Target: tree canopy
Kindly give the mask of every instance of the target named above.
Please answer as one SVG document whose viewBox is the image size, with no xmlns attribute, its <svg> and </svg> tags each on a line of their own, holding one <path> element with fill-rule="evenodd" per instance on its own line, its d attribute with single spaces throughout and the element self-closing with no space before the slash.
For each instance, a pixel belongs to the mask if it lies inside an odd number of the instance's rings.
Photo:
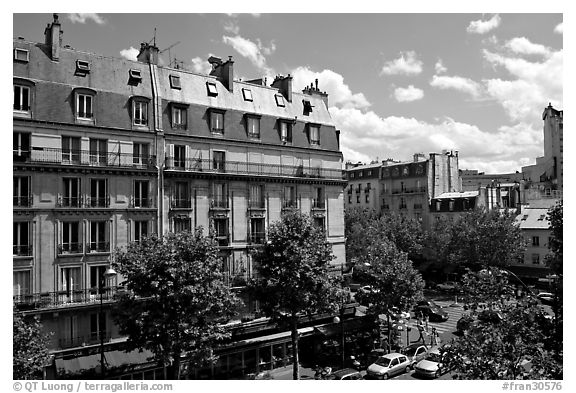
<svg viewBox="0 0 576 393">
<path fill-rule="evenodd" d="M 48 365 L 50 358 L 48 351 L 48 342 L 49 336 L 42 333 L 41 325 L 37 317 L 26 317 L 20 313 L 14 311 L 13 316 L 13 379 L 17 380 L 32 379 L 42 379 L 44 367 Z"/>
<path fill-rule="evenodd" d="M 313 223 L 310 217 L 299 212 L 291 212 L 283 215 L 281 220 L 272 224 L 269 229 L 267 243 L 255 253 L 253 260 L 258 273 L 256 278 L 250 281 L 249 288 L 259 301 L 262 311 L 274 321 L 289 326 L 291 330 L 294 359 L 293 379 L 299 379 L 298 364 L 298 336 L 297 331 L 298 317 L 312 314 L 337 310 L 337 278 L 329 274 L 330 263 L 333 259 L 332 248 L 328 242 L 324 231 Z"/>
<path fill-rule="evenodd" d="M 234 314 L 240 302 L 225 283 L 222 271 L 222 263 L 216 241 L 210 237 L 204 237 L 201 227 L 193 232 L 172 233 L 162 237 L 152 236 L 131 244 L 124 250 L 118 250 L 114 257 L 114 266 L 125 280 L 122 284 L 128 290 L 119 297 L 114 312 L 114 317 L 121 333 L 128 336 L 128 349 L 147 349 L 154 353 L 155 359 L 168 370 L 170 379 L 179 379 L 181 360 L 184 356 L 191 365 L 201 365 L 214 360 L 213 348 L 231 335 L 223 326 Z"/>
<path fill-rule="evenodd" d="M 563 275 L 563 202 L 561 199 L 556 205 L 549 210 L 548 215 L 548 219 L 550 223 L 551 236 L 548 245 L 551 252 L 547 258 L 547 262 L 554 274 Z"/>
</svg>

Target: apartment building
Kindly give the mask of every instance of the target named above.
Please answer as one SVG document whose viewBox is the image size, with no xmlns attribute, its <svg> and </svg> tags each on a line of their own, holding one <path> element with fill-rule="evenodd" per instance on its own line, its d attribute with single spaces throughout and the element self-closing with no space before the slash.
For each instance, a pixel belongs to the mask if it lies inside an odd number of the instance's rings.
<svg viewBox="0 0 576 393">
<path fill-rule="evenodd" d="M 63 30 L 57 14 L 45 30 L 45 42 L 39 43 L 18 38 L 13 41 L 13 281 L 13 301 L 18 310 L 40 316 L 45 330 L 54 332 L 50 346 L 56 355 L 99 345 L 104 335 L 107 350 L 122 339 L 110 317 L 110 303 L 122 277 L 106 275 L 112 251 L 149 234 L 185 231 L 201 226 L 216 233 L 223 263 L 232 286 L 241 288 L 246 278 L 258 271 L 251 261 L 251 251 L 265 240 L 267 227 L 293 208 L 312 215 L 316 223 L 323 227 L 335 256 L 334 267 L 345 264 L 344 239 L 342 159 L 338 133 L 328 111 L 328 95 L 319 89 L 317 80 L 301 92 L 292 91 L 292 76 L 277 76 L 269 87 L 261 80 L 240 82 L 234 79 L 233 59 L 209 58 L 213 71 L 205 75 L 159 65 L 159 48 L 143 43 L 136 61 L 88 53 L 63 45 Z M 249 302 L 247 312 L 254 312 L 254 304 Z"/>
</svg>

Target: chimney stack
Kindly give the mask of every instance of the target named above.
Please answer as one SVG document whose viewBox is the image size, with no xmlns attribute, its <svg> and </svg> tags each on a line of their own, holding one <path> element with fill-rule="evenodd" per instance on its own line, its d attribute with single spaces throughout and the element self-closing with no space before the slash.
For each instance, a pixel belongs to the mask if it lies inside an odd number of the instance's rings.
<svg viewBox="0 0 576 393">
<path fill-rule="evenodd" d="M 207 60 L 212 66 L 212 70 L 209 75 L 216 76 L 225 87 L 231 92 L 233 92 L 233 76 L 234 78 L 233 67 L 234 62 L 232 56 L 229 56 L 229 58 L 226 62 L 222 62 L 220 58 L 212 56 Z"/>
<path fill-rule="evenodd" d="M 45 34 L 45 43 L 50 49 L 50 56 L 53 61 L 58 61 L 59 57 L 60 47 L 62 43 L 62 38 L 63 32 L 61 28 L 61 25 L 58 19 L 58 14 L 54 13 L 53 16 L 53 20 L 52 24 L 47 24 L 44 34 Z"/>
<path fill-rule="evenodd" d="M 156 46 L 145 43 L 141 43 L 140 51 L 136 59 L 141 62 L 156 65 L 158 65 L 159 54 L 159 50 Z"/>
<path fill-rule="evenodd" d="M 277 88 L 284 97 L 288 102 L 292 102 L 292 78 L 289 73 L 286 77 L 280 76 L 282 75 L 277 75 L 271 85 L 272 88 Z"/>
<path fill-rule="evenodd" d="M 321 98 L 326 106 L 327 109 L 328 107 L 328 94 L 325 92 L 321 92 L 319 88 L 318 87 L 318 79 L 316 78 L 314 82 L 309 85 L 311 86 L 307 86 L 303 89 L 303 93 L 309 95 L 313 96 L 317 96 Z"/>
</svg>

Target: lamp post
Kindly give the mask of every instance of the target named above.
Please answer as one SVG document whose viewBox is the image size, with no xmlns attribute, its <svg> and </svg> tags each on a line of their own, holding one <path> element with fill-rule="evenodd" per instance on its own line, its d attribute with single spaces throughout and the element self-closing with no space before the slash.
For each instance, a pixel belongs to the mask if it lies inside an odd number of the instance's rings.
<svg viewBox="0 0 576 393">
<path fill-rule="evenodd" d="M 103 310 L 103 293 L 106 286 L 101 284 L 107 284 L 107 279 L 116 275 L 117 273 L 113 268 L 109 267 L 104 273 L 103 276 L 103 280 L 100 280 L 101 285 L 100 292 L 100 308 L 98 322 L 98 328 L 100 339 L 100 359 L 101 375 L 104 379 L 105 371 L 105 367 L 104 344 L 104 332 L 102 328 L 103 318 L 105 318 Z"/>
</svg>

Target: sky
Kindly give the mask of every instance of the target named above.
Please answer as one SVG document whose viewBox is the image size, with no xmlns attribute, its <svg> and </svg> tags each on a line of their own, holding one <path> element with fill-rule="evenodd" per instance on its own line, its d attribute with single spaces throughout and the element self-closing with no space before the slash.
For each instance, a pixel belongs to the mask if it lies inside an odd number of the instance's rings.
<svg viewBox="0 0 576 393">
<path fill-rule="evenodd" d="M 233 55 L 235 78 L 252 79 L 266 76 L 269 85 L 275 75 L 293 75 L 294 90 L 298 91 L 318 78 L 319 88 L 329 94 L 329 108 L 335 127 L 341 131 L 341 148 L 345 161 L 410 160 L 413 154 L 458 150 L 460 169 L 475 169 L 488 173 L 520 172 L 522 166 L 534 164 L 536 157 L 543 155 L 542 111 L 550 103 L 557 109 L 563 109 L 563 15 L 559 13 L 382 13 L 176 13 L 108 13 L 60 14 L 63 31 L 63 43 L 79 50 L 115 57 L 135 58 L 141 42 L 155 42 L 162 52 L 163 64 L 167 65 L 177 59 L 190 71 L 209 72 L 208 57 L 212 55 L 223 58 Z M 52 14 L 29 14 L 13 13 L 13 36 L 41 42 L 46 24 L 52 21 Z"/>
</svg>

